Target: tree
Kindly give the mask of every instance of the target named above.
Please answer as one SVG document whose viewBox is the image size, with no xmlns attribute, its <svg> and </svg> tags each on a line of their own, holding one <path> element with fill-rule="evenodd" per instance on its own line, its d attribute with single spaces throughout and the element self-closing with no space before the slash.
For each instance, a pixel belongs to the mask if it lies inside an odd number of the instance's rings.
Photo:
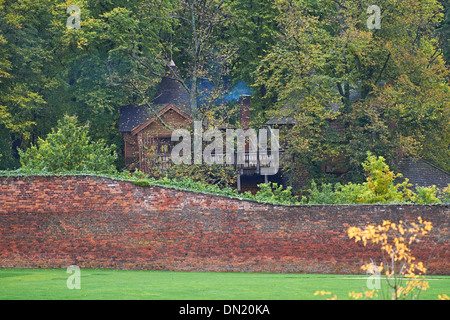
<svg viewBox="0 0 450 320">
<path fill-rule="evenodd" d="M 72 30 L 65 27 L 67 16 L 67 4 L 60 4 L 55 10 L 52 26 L 57 47 L 55 51 L 59 53 L 64 64 L 60 77 L 65 89 L 63 102 L 66 107 L 63 111 L 78 115 L 80 121 L 90 121 L 90 132 L 93 138 L 106 140 L 121 147 L 123 140 L 119 133 L 119 110 L 120 106 L 143 103 L 153 95 L 158 80 L 157 76 L 145 70 L 131 55 L 138 54 L 153 58 L 155 70 L 163 70 L 158 63 L 157 57 L 162 50 L 161 38 L 159 34 L 168 28 L 165 21 L 155 20 L 149 16 L 160 15 L 170 9 L 172 1 L 155 1 L 153 6 L 150 1 L 129 1 L 123 0 L 93 1 L 77 1 L 81 11 L 81 28 Z"/>
<path fill-rule="evenodd" d="M 417 217 L 417 222 L 409 222 L 400 220 L 396 223 L 385 219 L 380 225 L 368 225 L 363 228 L 355 227 L 348 228 L 347 232 L 349 239 L 355 239 L 356 243 L 361 242 L 364 247 L 369 243 L 380 247 L 382 254 L 383 261 L 378 264 L 372 261 L 362 266 L 361 269 L 371 275 L 367 281 L 368 290 L 364 292 L 354 292 L 349 293 L 349 297 L 356 299 L 375 299 L 379 297 L 383 299 L 398 300 L 415 300 L 419 298 L 421 292 L 429 289 L 429 283 L 425 280 L 426 268 L 424 262 L 416 261 L 416 257 L 413 256 L 412 246 L 432 231 L 433 227 L 432 222 L 424 221 L 421 217 Z M 333 294 L 324 290 L 316 291 L 314 295 L 320 295 L 325 296 Z M 438 295 L 439 300 L 448 300 L 448 295 Z M 338 296 L 334 295 L 329 299 L 337 301 Z"/>
<path fill-rule="evenodd" d="M 335 7 L 332 2 L 326 1 L 319 4 L 314 1 L 277 1 L 276 4 L 280 14 L 277 18 L 279 30 L 276 43 L 262 60 L 256 71 L 256 85 L 264 86 L 267 92 L 263 98 L 270 105 L 273 101 L 277 101 L 274 108 L 267 113 L 270 118 L 274 116 L 290 118 L 296 123 L 293 127 L 287 129 L 289 134 L 283 134 L 284 139 L 283 144 L 289 152 L 288 160 L 295 158 L 295 162 L 288 161 L 284 165 L 284 170 L 289 176 L 292 183 L 296 184 L 295 178 L 302 177 L 301 171 L 307 171 L 310 178 L 317 179 L 323 177 L 320 168 L 328 158 L 334 157 L 342 152 L 340 133 L 330 126 L 330 121 L 335 120 L 338 114 L 333 106 L 338 107 L 343 95 L 336 88 L 344 81 L 337 78 L 337 72 L 330 70 L 332 60 L 337 46 L 340 39 L 335 34 L 336 22 L 326 25 L 335 15 Z"/>
<path fill-rule="evenodd" d="M 243 83 L 252 88 L 251 92 L 252 96 L 252 123 L 259 125 L 265 122 L 264 113 L 269 104 L 266 100 L 259 99 L 265 94 L 265 83 L 255 84 L 255 80 L 257 76 L 255 72 L 262 59 L 270 48 L 276 43 L 278 28 L 278 24 L 276 18 L 280 13 L 277 7 L 272 0 L 234 0 L 230 2 L 231 11 L 234 17 L 225 32 L 226 36 L 239 50 L 230 62 L 230 70 L 233 81 Z"/>
<path fill-rule="evenodd" d="M 108 146 L 101 140 L 93 142 L 89 136 L 89 128 L 88 124 L 79 127 L 77 117 L 71 117 L 66 115 L 63 120 L 58 122 L 57 128 L 52 130 L 47 136 L 45 140 L 39 138 L 36 145 L 33 145 L 25 151 L 19 150 L 23 170 L 37 171 L 41 171 L 53 173 L 70 172 L 84 172 L 113 173 L 116 171 L 114 162 L 117 160 L 117 156 L 114 145 Z"/>
<path fill-rule="evenodd" d="M 56 91 L 57 87 L 53 77 L 49 76 L 59 65 L 52 54 L 48 44 L 51 40 L 48 23 L 51 19 L 51 11 L 56 1 L 47 0 L 37 3 L 33 1 L 17 1 L 0 1 L 0 130 L 0 135 L 2 139 L 2 152 L 3 156 L 0 160 L 0 167 L 17 167 L 16 152 L 16 147 L 25 146 L 33 140 L 46 122 L 52 116 L 42 117 L 52 108 L 46 109 L 48 105 L 44 95 L 50 88 Z"/>
<path fill-rule="evenodd" d="M 76 114 L 81 122 L 90 121 L 90 134 L 95 139 L 104 139 L 119 146 L 122 140 L 118 132 L 119 106 L 151 103 L 158 84 L 170 59 L 175 60 L 180 74 L 174 76 L 190 94 L 191 109 L 196 120 L 204 118 L 233 120 L 231 106 L 224 107 L 221 101 L 230 76 L 254 86 L 257 110 L 263 112 L 273 106 L 266 116 L 285 114 L 297 120 L 287 142 L 301 167 L 307 166 L 313 177 L 324 177 L 322 170 L 328 159 L 344 155 L 349 166 L 356 175 L 367 150 L 384 156 L 391 164 L 403 156 L 425 157 L 448 170 L 448 71 L 445 67 L 440 49 L 445 51 L 449 17 L 447 2 L 439 0 L 411 1 L 379 0 L 382 13 L 381 30 L 370 30 L 366 27 L 368 0 L 211 0 L 78 0 L 73 3 L 81 8 L 81 29 L 67 29 L 67 3 L 54 0 L 30 1 L 0 0 L 0 168 L 13 168 L 19 165 L 17 148 L 26 148 L 48 133 L 66 113 Z M 347 128 L 345 136 L 335 126 L 337 121 Z M 443 11 L 439 1 L 446 5 L 446 19 L 442 23 Z M 254 118 L 256 123 L 263 123 L 268 119 Z"/>
<path fill-rule="evenodd" d="M 181 84 L 190 96 L 190 107 L 193 117 L 197 120 L 202 120 L 208 110 L 224 94 L 224 75 L 228 72 L 227 67 L 231 58 L 237 53 L 237 48 L 221 38 L 222 32 L 231 18 L 229 7 L 225 1 L 221 0 L 206 1 L 202 0 L 184 0 L 172 2 L 159 12 L 144 12 L 134 19 L 144 19 L 152 23 L 161 22 L 166 28 L 156 35 L 159 41 L 157 48 L 159 53 L 145 51 L 136 39 L 131 39 L 124 47 L 128 50 L 129 56 L 139 67 L 132 78 L 128 76 L 115 78 L 117 84 L 128 86 L 133 89 L 140 97 L 141 101 L 151 106 L 151 97 L 145 89 L 148 85 L 150 79 L 160 79 L 164 76 L 168 76 Z M 179 72 L 168 75 L 163 73 L 172 60 L 176 61 Z M 154 7 L 154 1 L 143 1 L 142 8 Z"/>
<path fill-rule="evenodd" d="M 450 5 L 449 1 L 441 0 L 441 2 L 444 7 L 445 17 L 442 23 L 438 28 L 437 30 L 439 34 L 440 42 L 444 57 L 447 63 L 447 65 L 450 65 L 450 10 Z"/>
<path fill-rule="evenodd" d="M 380 276 L 382 271 L 385 275 L 385 280 L 391 291 L 386 293 L 386 297 L 395 300 L 403 300 L 408 298 L 417 299 L 421 291 L 425 290 L 430 287 L 425 279 L 426 268 L 423 262 L 417 262 L 415 257 L 412 254 L 411 245 L 418 241 L 419 237 L 427 235 L 433 228 L 431 222 L 423 221 L 421 217 L 418 217 L 418 222 L 409 223 L 401 220 L 396 223 L 389 221 L 383 221 L 382 225 L 375 226 L 369 225 L 363 229 L 356 227 L 350 227 L 348 230 L 348 235 L 350 239 L 355 239 L 355 242 L 362 242 L 365 247 L 369 242 L 380 246 L 385 258 L 378 266 L 373 263 L 367 264 L 361 267 L 362 270 L 372 272 Z M 353 292 L 350 296 L 357 297 Z M 375 289 L 381 289 L 381 285 L 380 287 Z"/>
<path fill-rule="evenodd" d="M 423 79 L 420 83 L 415 83 L 410 76 L 402 75 L 395 81 L 374 90 L 371 98 L 354 104 L 344 120 L 347 127 L 345 139 L 347 144 L 346 151 L 353 156 L 348 160 L 352 167 L 357 166 L 358 162 L 364 157 L 367 150 L 383 155 L 393 167 L 404 157 L 425 158 L 436 165 L 446 170 L 450 170 L 449 151 L 448 146 L 450 142 L 449 112 L 450 92 L 449 87 L 444 80 L 444 75 L 436 75 L 432 69 L 425 70 L 428 77 Z"/>
<path fill-rule="evenodd" d="M 166 28 L 162 21 L 152 21 L 149 15 L 162 15 L 161 11 L 169 10 L 171 1 L 163 1 L 158 5 L 148 5 L 145 1 L 107 0 L 77 0 L 74 4 L 81 8 L 81 29 L 68 29 L 66 23 L 69 16 L 67 12 L 68 4 L 52 0 L 37 1 L 25 0 L 20 2 L 6 0 L 0 2 L 0 144 L 3 156 L 0 160 L 0 168 L 13 168 L 19 166 L 17 148 L 25 148 L 36 142 L 38 137 L 47 134 L 66 113 L 77 114 L 81 122 L 90 121 L 90 134 L 96 139 L 104 139 L 119 146 L 122 142 L 119 132 L 119 106 L 136 103 L 143 98 L 128 86 L 114 86 L 112 79 L 128 76 L 136 82 L 149 74 L 139 73 L 141 67 L 130 56 L 129 52 L 135 44 L 143 54 L 156 57 L 161 51 L 160 37 L 157 33 Z M 149 96 L 159 80 L 154 76 L 138 83 L 145 83 L 146 87 L 139 89 Z"/>
</svg>

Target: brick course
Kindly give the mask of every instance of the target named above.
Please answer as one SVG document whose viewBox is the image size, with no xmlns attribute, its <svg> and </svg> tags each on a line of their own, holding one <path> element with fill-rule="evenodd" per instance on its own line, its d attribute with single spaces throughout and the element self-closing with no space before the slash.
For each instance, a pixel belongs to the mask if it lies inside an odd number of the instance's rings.
<svg viewBox="0 0 450 320">
<path fill-rule="evenodd" d="M 401 205 L 371 206 L 359 205 L 337 206 L 276 206 L 218 196 L 157 187 L 140 187 L 128 182 L 93 176 L 37 176 L 33 177 L 0 177 L 0 267 L 45 268 L 59 268 L 75 264 L 84 268 L 148 269 L 158 270 L 197 271 L 275 272 L 361 274 L 359 267 L 373 259 L 380 259 L 379 250 L 373 246 L 364 247 L 347 238 L 346 229 L 351 226 L 364 226 L 369 223 L 379 224 L 384 220 L 399 221 L 413 221 L 419 216 L 435 225 L 432 234 L 417 245 L 414 253 L 419 261 L 427 262 L 429 274 L 450 274 L 449 217 L 450 205 Z"/>
</svg>

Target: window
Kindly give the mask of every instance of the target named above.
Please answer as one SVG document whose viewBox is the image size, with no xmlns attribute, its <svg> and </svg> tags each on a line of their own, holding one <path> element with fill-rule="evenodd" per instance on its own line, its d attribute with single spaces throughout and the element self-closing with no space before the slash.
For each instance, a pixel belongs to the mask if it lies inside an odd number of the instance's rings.
<svg viewBox="0 0 450 320">
<path fill-rule="evenodd" d="M 158 153 L 163 154 L 167 154 L 171 152 L 173 147 L 173 145 L 171 139 L 172 138 L 159 138 L 158 141 Z"/>
</svg>

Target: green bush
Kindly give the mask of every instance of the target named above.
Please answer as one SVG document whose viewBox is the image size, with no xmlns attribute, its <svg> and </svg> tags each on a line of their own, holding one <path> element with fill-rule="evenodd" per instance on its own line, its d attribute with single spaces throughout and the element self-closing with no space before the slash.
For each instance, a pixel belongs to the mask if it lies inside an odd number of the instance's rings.
<svg viewBox="0 0 450 320">
<path fill-rule="evenodd" d="M 211 185 L 194 180 L 190 178 L 174 179 L 167 177 L 165 177 L 161 179 L 147 178 L 133 180 L 133 183 L 139 186 L 145 187 L 154 186 L 163 186 L 197 192 L 201 192 L 232 197 L 241 199 L 254 200 L 260 202 L 276 204 L 290 205 L 301 204 L 305 202 L 298 202 L 298 197 L 292 195 L 291 187 L 284 188 L 282 185 L 278 185 L 277 183 L 259 184 L 260 191 L 255 195 L 248 191 L 244 193 L 240 193 L 235 189 L 228 187 L 221 188 L 219 185 Z"/>
<path fill-rule="evenodd" d="M 309 204 L 364 204 L 408 202 L 412 200 L 413 192 L 407 187 L 411 186 L 407 178 L 403 183 L 395 184 L 396 178 L 401 178 L 402 174 L 395 174 L 390 170 L 383 157 L 376 157 L 369 152 L 367 159 L 362 165 L 367 175 L 366 182 L 359 184 L 350 183 L 343 185 L 338 183 L 334 185 L 328 184 L 324 184 L 319 188 L 313 181 L 309 193 Z"/>
<path fill-rule="evenodd" d="M 309 198 L 309 204 L 337 204 L 346 203 L 340 198 L 340 194 L 335 191 L 341 187 L 339 183 L 333 186 L 333 184 L 329 183 L 322 184 L 320 188 L 317 185 L 315 181 L 311 181 L 311 188 L 309 192 L 310 197 Z"/>
<path fill-rule="evenodd" d="M 450 185 L 449 183 L 447 187 L 442 189 L 441 196 L 443 202 L 446 203 L 450 203 Z"/>
<path fill-rule="evenodd" d="M 436 204 L 441 203 L 441 201 L 438 197 L 438 190 L 434 184 L 433 186 L 425 187 L 416 186 L 416 190 L 417 192 L 413 197 L 413 202 L 420 204 Z"/>
<path fill-rule="evenodd" d="M 280 204 L 291 205 L 299 204 L 303 203 L 298 199 L 298 197 L 292 194 L 292 188 L 290 187 L 284 188 L 283 186 L 276 183 L 269 182 L 268 184 L 259 184 L 258 186 L 260 189 L 255 196 L 255 200 L 262 202 L 276 203 Z"/>
<path fill-rule="evenodd" d="M 412 196 L 412 191 L 407 187 L 411 186 L 407 178 L 402 184 L 395 184 L 395 179 L 403 177 L 401 174 L 395 174 L 390 170 L 383 157 L 376 157 L 369 152 L 367 159 L 362 165 L 367 174 L 367 182 L 363 183 L 363 188 L 358 191 L 363 193 L 357 199 L 362 203 L 381 203 L 404 202 L 410 201 Z"/>
</svg>

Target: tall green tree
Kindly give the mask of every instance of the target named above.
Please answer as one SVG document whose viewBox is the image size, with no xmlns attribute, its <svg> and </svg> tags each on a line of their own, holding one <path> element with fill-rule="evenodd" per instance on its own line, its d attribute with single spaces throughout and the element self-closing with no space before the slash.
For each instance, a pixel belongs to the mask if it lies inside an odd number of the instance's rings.
<svg viewBox="0 0 450 320">
<path fill-rule="evenodd" d="M 0 168 L 11 168 L 19 166 L 17 148 L 25 148 L 36 141 L 38 137 L 47 134 L 66 113 L 78 116 L 81 121 L 91 121 L 91 133 L 95 139 L 104 139 L 120 146 L 121 140 L 118 131 L 119 106 L 139 102 L 142 98 L 126 85 L 118 85 L 113 81 L 118 77 L 127 76 L 130 81 L 136 82 L 147 74 L 138 71 L 143 67 L 130 58 L 130 51 L 137 50 L 142 54 L 154 57 L 161 52 L 160 34 L 165 22 L 149 17 L 162 15 L 160 11 L 170 9 L 170 1 L 159 1 L 152 4 L 144 1 L 132 2 L 124 0 L 81 0 L 70 3 L 79 6 L 81 11 L 81 29 L 69 29 L 66 25 L 69 15 L 66 10 L 70 4 L 52 0 L 33 1 L 29 0 L 15 1 L 2 0 L 0 14 L 0 131 L 2 154 L 0 161 Z M 147 86 L 143 90 L 150 95 L 158 80 L 154 74 L 150 81 L 142 82 Z"/>
<path fill-rule="evenodd" d="M 299 0 L 280 0 L 275 2 L 281 11 L 278 21 L 281 28 L 277 42 L 263 60 L 258 69 L 258 82 L 267 86 L 267 99 L 277 98 L 278 103 L 274 109 L 276 116 L 282 113 L 295 119 L 297 123 L 290 132 L 287 142 L 297 161 L 309 167 L 309 173 L 315 170 L 323 176 L 323 170 L 331 157 L 346 156 L 348 167 L 357 173 L 367 150 L 382 155 L 391 163 L 401 157 L 415 156 L 429 158 L 433 154 L 440 154 L 433 160 L 441 166 L 446 167 L 448 158 L 443 155 L 448 149 L 448 120 L 449 92 L 446 77 L 448 73 L 434 32 L 442 18 L 442 8 L 437 0 L 415 1 L 379 0 L 377 4 L 381 9 L 381 29 L 368 28 L 367 20 L 371 17 L 367 10 L 374 1 L 354 0 L 337 1 Z M 445 135 L 440 138 L 436 132 L 440 132 Z"/>
<path fill-rule="evenodd" d="M 166 29 L 167 22 L 160 20 L 156 20 L 151 16 L 158 16 L 170 8 L 170 1 L 132 1 L 117 0 L 109 1 L 75 1 L 81 11 L 81 29 L 68 29 L 65 25 L 68 16 L 66 12 L 66 4 L 62 4 L 57 8 L 53 23 L 53 30 L 56 36 L 57 49 L 64 62 L 64 68 L 61 77 L 64 84 L 68 113 L 77 115 L 81 121 L 90 121 L 92 138 L 105 140 L 120 146 L 122 142 L 119 132 L 119 107 L 125 105 L 142 103 L 143 97 L 150 98 L 159 79 L 156 75 L 148 71 L 137 61 L 132 57 L 136 54 L 152 58 L 155 70 L 163 70 L 157 58 L 163 49 L 159 33 Z"/>
<path fill-rule="evenodd" d="M 134 46 L 135 50 L 130 51 L 131 57 L 141 65 L 142 72 L 151 74 L 161 78 L 164 74 L 164 68 L 161 72 L 161 67 L 166 67 L 172 59 L 176 62 L 179 73 L 170 75 L 173 79 L 179 82 L 189 94 L 191 112 L 195 119 L 201 120 L 207 112 L 224 93 L 224 76 L 229 73 L 229 63 L 238 51 L 233 43 L 223 38 L 223 29 L 227 29 L 233 18 L 229 3 L 223 0 L 180 0 L 174 2 L 172 6 L 168 6 L 164 12 L 154 13 L 149 16 L 154 21 L 163 21 L 169 24 L 169 28 L 158 34 L 162 48 L 158 55 L 144 53 L 138 46 Z M 146 1 L 147 5 L 154 1 Z"/>
<path fill-rule="evenodd" d="M 441 24 L 438 28 L 438 32 L 440 40 L 441 47 L 443 51 L 444 57 L 447 63 L 447 65 L 450 65 L 450 5 L 449 1 L 443 0 L 439 1 L 442 3 L 444 12 L 444 19 Z"/>
<path fill-rule="evenodd" d="M 0 38 L 1 44 L 0 73 L 0 133 L 6 143 L 2 142 L 2 152 L 3 156 L 0 160 L 3 167 L 17 167 L 16 147 L 25 145 L 36 138 L 38 132 L 44 128 L 45 116 L 49 110 L 45 96 L 45 92 L 49 89 L 53 89 L 57 86 L 54 80 L 50 75 L 59 65 L 52 54 L 49 44 L 51 40 L 48 23 L 52 16 L 51 10 L 55 2 L 51 0 L 35 1 L 5 1 L 0 1 Z"/>
<path fill-rule="evenodd" d="M 233 85 L 237 83 L 241 91 L 248 94 L 252 93 L 252 123 L 256 127 L 264 123 L 265 117 L 265 112 L 269 104 L 271 105 L 274 101 L 262 100 L 260 97 L 265 95 L 265 83 L 256 84 L 256 75 L 255 71 L 268 50 L 276 43 L 276 36 L 278 31 L 278 23 L 276 19 L 280 12 L 278 8 L 272 0 L 230 0 L 231 11 L 234 17 L 232 21 L 224 32 L 226 38 L 238 48 L 238 52 L 233 58 L 230 64 L 230 73 L 233 80 Z"/>
</svg>

